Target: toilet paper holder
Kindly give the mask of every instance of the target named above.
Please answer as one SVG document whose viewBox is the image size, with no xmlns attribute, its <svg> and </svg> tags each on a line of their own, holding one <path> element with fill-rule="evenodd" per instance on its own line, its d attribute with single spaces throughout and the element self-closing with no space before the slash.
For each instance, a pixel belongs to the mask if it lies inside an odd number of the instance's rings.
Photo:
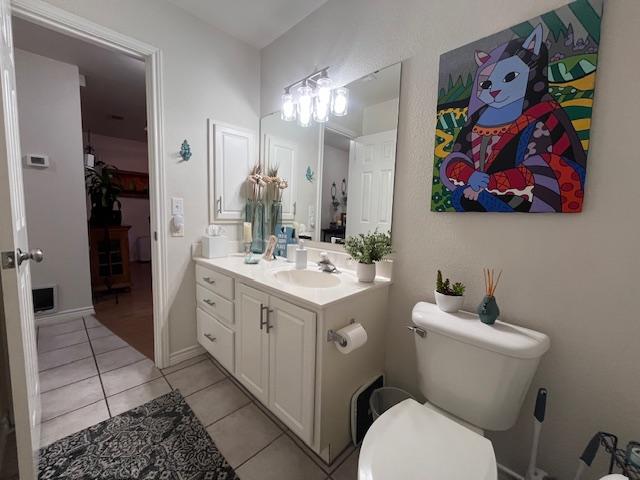
<svg viewBox="0 0 640 480">
<path fill-rule="evenodd" d="M 335 330 L 331 329 L 329 329 L 327 333 L 327 342 L 338 342 L 338 343 L 341 347 L 345 347 L 347 344 L 347 340 Z M 355 318 L 351 318 L 349 321 L 349 324 L 354 324 L 355 322 Z"/>
</svg>

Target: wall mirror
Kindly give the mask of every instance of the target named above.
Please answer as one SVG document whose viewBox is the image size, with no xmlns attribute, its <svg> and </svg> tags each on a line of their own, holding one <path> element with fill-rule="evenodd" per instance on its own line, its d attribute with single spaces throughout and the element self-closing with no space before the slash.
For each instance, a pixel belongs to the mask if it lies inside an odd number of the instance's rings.
<svg viewBox="0 0 640 480">
<path fill-rule="evenodd" d="M 280 111 L 266 116 L 261 121 L 260 144 L 260 159 L 265 171 L 278 167 L 278 176 L 288 181 L 288 187 L 282 192 L 281 221 L 282 225 L 292 225 L 299 237 L 320 242 L 342 243 L 348 235 L 391 230 L 393 202 L 401 67 L 399 63 L 374 72 L 347 85 L 348 92 L 348 110 L 345 116 L 331 116 L 326 123 L 312 123 L 304 128 L 297 123 L 282 120 Z M 267 222 L 266 231 L 274 226 Z"/>
</svg>

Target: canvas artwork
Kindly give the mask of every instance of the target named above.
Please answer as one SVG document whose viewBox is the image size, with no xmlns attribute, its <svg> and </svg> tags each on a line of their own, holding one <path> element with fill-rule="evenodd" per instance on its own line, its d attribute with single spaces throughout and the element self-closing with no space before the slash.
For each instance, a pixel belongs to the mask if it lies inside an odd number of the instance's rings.
<svg viewBox="0 0 640 480">
<path fill-rule="evenodd" d="M 582 210 L 588 153 L 603 0 L 579 0 L 514 27 L 442 55 L 440 61 L 436 135 L 431 210 L 441 212 L 545 212 L 574 213 Z"/>
</svg>

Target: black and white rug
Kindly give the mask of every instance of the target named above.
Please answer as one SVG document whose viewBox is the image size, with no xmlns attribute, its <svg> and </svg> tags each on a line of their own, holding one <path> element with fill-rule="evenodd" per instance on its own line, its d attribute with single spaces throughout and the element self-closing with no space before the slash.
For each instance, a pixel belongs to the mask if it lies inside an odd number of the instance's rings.
<svg viewBox="0 0 640 480">
<path fill-rule="evenodd" d="M 103 479 L 118 480 L 122 479 L 159 480 L 238 480 L 237 475 L 218 450 L 201 423 L 177 390 L 136 408 L 62 439 L 42 449 L 40 453 L 39 479 Z"/>
</svg>

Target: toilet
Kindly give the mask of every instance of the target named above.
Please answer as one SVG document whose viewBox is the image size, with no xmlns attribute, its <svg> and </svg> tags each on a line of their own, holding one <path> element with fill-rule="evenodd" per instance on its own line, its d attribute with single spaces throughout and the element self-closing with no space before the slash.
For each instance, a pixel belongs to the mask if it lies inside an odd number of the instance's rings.
<svg viewBox="0 0 640 480">
<path fill-rule="evenodd" d="M 412 399 L 405 400 L 382 414 L 372 425 L 364 438 L 359 457 L 358 480 L 497 480 L 497 464 L 491 442 L 483 436 L 484 430 L 502 431 L 511 428 L 516 421 L 525 397 L 542 356 L 550 348 L 550 340 L 545 334 L 499 321 L 492 326 L 481 323 L 476 315 L 464 312 L 444 313 L 434 304 L 419 302 L 413 309 L 412 316 L 417 358 L 419 388 L 428 400 L 424 405 Z"/>
</svg>

